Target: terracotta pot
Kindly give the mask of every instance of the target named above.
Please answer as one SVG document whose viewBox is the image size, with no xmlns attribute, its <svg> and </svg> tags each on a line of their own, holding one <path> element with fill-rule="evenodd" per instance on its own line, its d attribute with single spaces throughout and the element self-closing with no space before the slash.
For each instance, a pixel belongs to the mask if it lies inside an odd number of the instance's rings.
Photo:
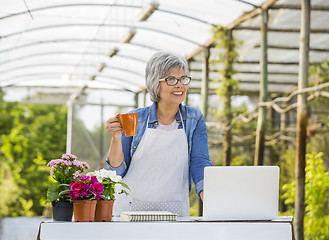
<svg viewBox="0 0 329 240">
<path fill-rule="evenodd" d="M 95 218 L 95 213 L 97 201 L 95 200 L 75 200 L 73 201 L 74 207 L 74 216 L 75 222 L 93 222 Z"/>
<path fill-rule="evenodd" d="M 53 200 L 52 204 L 53 210 L 53 220 L 56 221 L 72 221 L 73 209 L 73 203 L 71 202 L 54 202 Z"/>
<path fill-rule="evenodd" d="M 115 200 L 98 200 L 97 203 L 96 207 L 95 222 L 110 222 L 112 219 L 112 212 L 114 201 Z"/>
</svg>

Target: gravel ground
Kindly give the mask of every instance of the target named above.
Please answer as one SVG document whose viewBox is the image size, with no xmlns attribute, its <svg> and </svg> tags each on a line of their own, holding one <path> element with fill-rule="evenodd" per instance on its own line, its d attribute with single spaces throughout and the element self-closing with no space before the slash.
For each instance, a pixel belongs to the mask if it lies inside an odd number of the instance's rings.
<svg viewBox="0 0 329 240">
<path fill-rule="evenodd" d="M 39 217 L 17 217 L 13 218 L 4 218 L 0 220 L 0 240 L 36 240 L 36 239 L 38 232 L 40 222 L 43 221 L 50 220 L 50 219 Z"/>
</svg>

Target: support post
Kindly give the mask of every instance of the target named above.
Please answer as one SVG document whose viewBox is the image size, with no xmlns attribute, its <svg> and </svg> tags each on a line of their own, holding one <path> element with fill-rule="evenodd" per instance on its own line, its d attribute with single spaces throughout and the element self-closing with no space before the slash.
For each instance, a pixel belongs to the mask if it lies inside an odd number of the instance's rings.
<svg viewBox="0 0 329 240">
<path fill-rule="evenodd" d="M 134 108 L 138 108 L 139 104 L 139 92 L 136 92 L 134 98 L 135 103 Z"/>
<path fill-rule="evenodd" d="M 203 62 L 202 71 L 201 90 L 201 91 L 202 111 L 205 119 L 207 122 L 208 102 L 208 96 L 209 86 L 208 88 L 209 82 L 209 62 L 210 50 L 209 48 L 205 48 L 203 52 L 202 58 Z M 203 214 L 203 204 L 201 200 L 202 199 L 198 199 L 198 204 L 199 208 L 198 210 L 199 216 L 202 216 Z"/>
<path fill-rule="evenodd" d="M 73 108 L 73 102 L 71 102 L 67 104 L 67 130 L 66 153 L 70 154 L 71 153 L 72 135 L 72 126 Z"/>
<path fill-rule="evenodd" d="M 99 153 L 100 157 L 103 158 L 104 152 L 104 125 L 105 125 L 103 121 L 104 117 L 104 108 L 103 99 L 101 102 L 101 103 L 100 120 L 101 118 L 100 123 L 101 128 L 100 131 L 99 148 Z M 102 159 L 100 159 L 100 160 L 101 161 Z"/>
<path fill-rule="evenodd" d="M 87 87 L 87 85 L 84 85 L 75 93 L 71 95 L 66 104 L 68 108 L 67 119 L 67 136 L 66 149 L 66 153 L 71 153 L 72 137 L 72 128 L 73 110 L 74 104 L 78 96 L 82 94 Z"/>
<path fill-rule="evenodd" d="M 268 14 L 268 10 L 262 10 L 262 22 L 261 26 L 262 42 L 261 47 L 262 51 L 261 62 L 261 74 L 260 85 L 259 102 L 266 102 L 268 98 L 268 94 L 267 63 L 267 32 Z M 255 156 L 254 161 L 254 165 L 263 165 L 264 161 L 265 143 L 266 121 L 266 107 L 264 106 L 259 109 L 257 128 L 256 135 Z"/>
<path fill-rule="evenodd" d="M 146 107 L 146 98 L 147 90 L 145 89 L 143 89 L 143 107 Z"/>
<path fill-rule="evenodd" d="M 208 102 L 209 83 L 209 60 L 210 52 L 209 48 L 205 48 L 203 52 L 202 62 L 203 62 L 202 70 L 201 89 L 201 93 L 202 111 L 205 119 L 207 122 Z"/>
<path fill-rule="evenodd" d="M 186 95 L 184 103 L 184 105 L 189 106 L 189 92 L 187 92 Z"/>
<path fill-rule="evenodd" d="M 304 225 L 305 203 L 305 172 L 306 136 L 306 131 L 308 118 L 307 107 L 307 93 L 303 93 L 298 95 L 297 102 L 298 105 L 297 110 L 296 143 L 295 177 L 296 186 L 295 203 L 295 221 L 296 231 L 295 231 L 297 240 L 304 240 L 304 230 L 303 223 Z M 300 47 L 299 52 L 299 66 L 298 89 L 299 90 L 307 88 L 308 84 L 309 57 L 310 37 L 310 0 L 302 0 L 301 17 Z"/>
<path fill-rule="evenodd" d="M 232 149 L 231 147 L 232 143 L 232 139 L 231 130 L 229 127 L 232 121 L 232 115 L 231 100 L 233 93 L 233 89 L 231 85 L 230 84 L 226 84 L 227 86 L 224 98 L 224 104 L 223 108 L 225 119 L 224 121 L 225 127 L 223 134 L 223 166 L 229 166 L 231 162 L 232 155 L 231 153 Z M 233 49 L 232 48 L 232 44 L 229 43 L 233 40 L 232 31 L 233 30 L 229 30 L 225 33 L 228 35 L 228 44 L 226 44 L 226 46 L 224 60 L 227 64 L 224 64 L 225 67 L 224 72 L 224 77 L 223 81 L 231 81 L 232 77 L 232 73 L 231 71 L 233 62 L 231 60 L 230 56 Z"/>
<path fill-rule="evenodd" d="M 184 105 L 189 106 L 189 89 L 186 94 L 185 100 L 184 101 Z M 190 70 L 191 60 L 187 60 L 188 66 L 188 67 Z"/>
</svg>

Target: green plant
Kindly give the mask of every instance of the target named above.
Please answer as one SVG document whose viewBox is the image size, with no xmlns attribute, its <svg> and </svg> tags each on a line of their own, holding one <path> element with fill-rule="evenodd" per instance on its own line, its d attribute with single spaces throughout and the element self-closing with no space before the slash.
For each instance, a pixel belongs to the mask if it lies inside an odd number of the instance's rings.
<svg viewBox="0 0 329 240">
<path fill-rule="evenodd" d="M 0 206 L 0 217 L 31 216 L 38 216 L 42 215 L 44 209 L 48 184 L 49 169 L 46 167 L 47 161 L 44 159 L 51 159 L 65 151 L 67 110 L 66 105 L 29 105 L 12 102 L 7 102 L 3 100 L 1 92 L 0 95 L 0 193 L 1 197 Z"/>
<path fill-rule="evenodd" d="M 312 86 L 327 82 L 329 82 L 329 61 L 326 59 L 322 61 L 322 62 L 311 65 L 309 69 L 310 79 L 310 85 Z"/>
<path fill-rule="evenodd" d="M 228 94 L 232 95 L 237 93 L 239 88 L 239 80 L 234 79 L 232 78 L 236 71 L 233 65 L 237 60 L 238 56 L 236 49 L 237 43 L 232 37 L 231 32 L 226 28 L 217 24 L 213 29 L 213 38 L 215 42 L 215 48 L 225 50 L 220 52 L 217 59 L 212 59 L 212 63 L 218 63 L 222 64 L 222 68 L 218 69 L 218 71 L 220 74 L 222 83 L 221 87 L 216 90 L 217 95 L 224 97 Z"/>
<path fill-rule="evenodd" d="M 306 155 L 306 159 L 307 163 L 305 170 L 306 171 L 305 178 L 305 206 L 304 233 L 306 239 L 318 240 L 322 240 L 329 239 L 329 208 L 328 204 L 329 198 L 329 174 L 323 165 L 323 158 L 322 160 L 323 153 L 317 153 L 313 152 Z M 282 197 L 285 199 L 285 204 L 290 206 L 288 213 L 293 214 L 294 210 L 292 206 L 295 201 L 295 181 L 291 181 L 293 182 L 283 185 L 283 189 L 284 193 Z"/>
<path fill-rule="evenodd" d="M 71 154 L 63 154 L 61 159 L 54 159 L 49 162 L 47 166 L 51 167 L 50 172 L 51 177 L 53 178 L 54 182 L 50 183 L 47 193 L 47 202 L 58 201 L 72 201 L 68 193 L 69 184 L 76 181 L 76 180 L 81 174 L 84 170 L 90 168 L 86 162 L 82 162 L 78 161 L 76 156 Z"/>
<path fill-rule="evenodd" d="M 115 171 L 103 169 L 100 169 L 100 170 L 88 173 L 87 172 L 87 176 L 94 176 L 97 178 L 98 182 L 104 186 L 104 190 L 101 197 L 104 199 L 115 200 L 115 195 L 113 194 L 121 194 L 123 193 L 128 194 L 126 190 L 122 188 L 123 187 L 127 189 L 128 190 L 130 190 L 128 186 L 125 183 L 121 182 L 122 178 L 122 177 L 118 175 L 117 176 Z"/>
</svg>

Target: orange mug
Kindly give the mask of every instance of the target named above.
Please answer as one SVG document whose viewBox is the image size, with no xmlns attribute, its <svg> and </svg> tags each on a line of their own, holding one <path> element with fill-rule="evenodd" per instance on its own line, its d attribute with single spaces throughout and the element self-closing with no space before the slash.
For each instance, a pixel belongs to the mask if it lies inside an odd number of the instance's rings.
<svg viewBox="0 0 329 240">
<path fill-rule="evenodd" d="M 136 136 L 137 134 L 137 133 L 138 113 L 129 113 L 125 114 L 119 114 L 118 118 L 122 127 L 126 137 L 131 136 Z"/>
</svg>

